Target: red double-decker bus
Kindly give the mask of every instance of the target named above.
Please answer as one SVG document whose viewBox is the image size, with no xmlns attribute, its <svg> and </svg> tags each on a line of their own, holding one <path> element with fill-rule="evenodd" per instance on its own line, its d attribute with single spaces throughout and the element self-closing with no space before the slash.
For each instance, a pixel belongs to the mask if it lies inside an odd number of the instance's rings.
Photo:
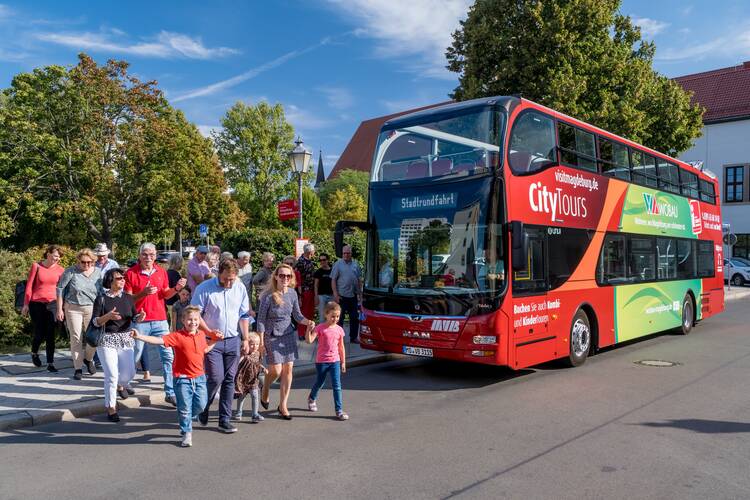
<svg viewBox="0 0 750 500">
<path fill-rule="evenodd" d="M 338 248 L 348 227 L 355 226 L 367 230 L 367 244 L 361 346 L 367 349 L 508 366 L 517 369 L 561 358 L 573 366 L 581 364 L 596 349 L 676 327 L 687 334 L 696 323 L 724 310 L 722 228 L 715 175 L 527 100 L 515 97 L 496 97 L 446 105 L 393 119 L 383 125 L 376 146 L 369 189 L 368 221 L 357 223 L 341 221 L 336 231 Z"/>
</svg>

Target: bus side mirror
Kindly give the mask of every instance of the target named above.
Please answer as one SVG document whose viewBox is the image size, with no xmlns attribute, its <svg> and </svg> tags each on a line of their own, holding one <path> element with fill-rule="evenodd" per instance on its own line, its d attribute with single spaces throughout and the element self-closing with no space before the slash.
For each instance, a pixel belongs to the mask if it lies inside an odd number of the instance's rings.
<svg viewBox="0 0 750 500">
<path fill-rule="evenodd" d="M 525 232 L 523 223 L 518 221 L 511 221 L 511 236 L 512 266 L 514 271 L 526 270 L 528 259 L 528 245 L 529 241 L 528 237 L 528 233 Z"/>
<path fill-rule="evenodd" d="M 357 228 L 366 231 L 370 230 L 370 223 L 363 221 L 338 221 L 334 228 L 334 248 L 335 254 L 338 258 L 342 257 L 344 242 L 344 235 L 351 232 L 352 228 Z"/>
</svg>

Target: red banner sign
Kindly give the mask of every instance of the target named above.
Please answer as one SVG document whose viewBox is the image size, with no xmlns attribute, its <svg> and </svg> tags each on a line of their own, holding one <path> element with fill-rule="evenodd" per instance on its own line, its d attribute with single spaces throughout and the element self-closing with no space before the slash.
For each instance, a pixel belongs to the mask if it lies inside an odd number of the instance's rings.
<svg viewBox="0 0 750 500">
<path fill-rule="evenodd" d="M 299 211 L 299 205 L 296 199 L 290 200 L 283 200 L 278 202 L 277 206 L 279 219 L 283 221 L 297 219 Z"/>
</svg>

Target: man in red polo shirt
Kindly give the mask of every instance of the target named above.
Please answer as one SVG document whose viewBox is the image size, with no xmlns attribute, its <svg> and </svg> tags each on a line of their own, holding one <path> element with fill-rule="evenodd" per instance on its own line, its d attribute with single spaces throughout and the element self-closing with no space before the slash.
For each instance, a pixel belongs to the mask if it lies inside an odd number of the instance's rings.
<svg viewBox="0 0 750 500">
<path fill-rule="evenodd" d="M 136 310 L 145 312 L 145 320 L 134 325 L 140 335 L 147 335 L 159 337 L 169 334 L 169 326 L 167 321 L 165 300 L 171 298 L 185 286 L 186 280 L 182 277 L 173 288 L 169 288 L 168 276 L 165 270 L 155 264 L 156 254 L 156 247 L 151 243 L 144 243 L 139 249 L 139 262 L 127 270 L 125 274 L 125 292 L 132 295 L 136 305 Z M 163 369 L 165 398 L 167 402 L 176 406 L 172 369 L 173 357 L 173 349 L 163 346 L 158 346 Z M 134 352 L 136 364 L 146 346 L 142 341 L 136 340 Z"/>
</svg>

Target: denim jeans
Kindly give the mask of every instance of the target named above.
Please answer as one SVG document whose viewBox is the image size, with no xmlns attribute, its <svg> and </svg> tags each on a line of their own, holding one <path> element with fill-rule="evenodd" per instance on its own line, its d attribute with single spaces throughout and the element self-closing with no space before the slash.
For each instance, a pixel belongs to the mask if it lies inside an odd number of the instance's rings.
<svg viewBox="0 0 750 500">
<path fill-rule="evenodd" d="M 325 322 L 325 316 L 324 311 L 325 305 L 329 302 L 333 300 L 333 295 L 319 295 L 318 314 L 318 323 L 322 323 Z"/>
<path fill-rule="evenodd" d="M 358 338 L 359 330 L 359 306 L 357 297 L 348 297 L 340 296 L 339 304 L 341 308 L 341 314 L 338 323 L 343 329 L 344 323 L 345 315 L 349 315 L 349 336 L 350 340 L 355 340 Z"/>
<path fill-rule="evenodd" d="M 208 381 L 208 400 L 205 406 L 207 412 L 218 392 L 220 398 L 219 405 L 219 423 L 228 423 L 232 416 L 232 404 L 235 386 L 235 379 L 240 359 L 241 340 L 239 336 L 235 336 L 217 342 L 211 351 L 206 354 L 204 363 Z"/>
<path fill-rule="evenodd" d="M 174 358 L 173 349 L 162 346 L 158 347 L 162 364 L 164 381 L 164 390 L 166 396 L 174 396 L 175 392 L 173 386 L 172 363 Z M 135 327 L 141 335 L 148 335 L 157 337 L 161 337 L 169 333 L 168 321 L 147 321 L 140 323 L 135 323 Z M 134 360 L 138 360 L 145 347 L 144 342 L 136 341 L 134 353 Z"/>
<path fill-rule="evenodd" d="M 183 433 L 188 432 L 192 432 L 192 421 L 194 416 L 196 416 L 204 410 L 208 400 L 206 376 L 202 375 L 194 378 L 179 377 L 174 380 L 175 393 L 177 402 L 178 420 L 180 429 Z"/>
<path fill-rule="evenodd" d="M 333 393 L 334 404 L 336 412 L 340 412 L 343 408 L 342 403 L 341 370 L 341 365 L 340 361 L 326 363 L 316 363 L 317 378 L 310 392 L 309 399 L 313 400 L 317 400 L 318 393 L 325 383 L 326 374 L 330 374 Z"/>
</svg>

